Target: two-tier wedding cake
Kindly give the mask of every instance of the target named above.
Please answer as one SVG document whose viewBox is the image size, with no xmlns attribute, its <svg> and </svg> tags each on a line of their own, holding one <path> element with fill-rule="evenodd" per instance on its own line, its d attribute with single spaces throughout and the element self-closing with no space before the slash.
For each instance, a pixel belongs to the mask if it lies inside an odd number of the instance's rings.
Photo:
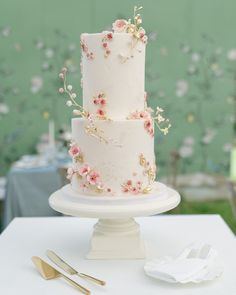
<svg viewBox="0 0 236 295">
<path fill-rule="evenodd" d="M 78 104 L 71 85 L 67 85 L 66 79 L 67 69 L 63 68 L 59 76 L 65 85 L 58 91 L 68 94 L 67 105 L 74 108 L 73 113 L 81 117 L 72 119 L 72 141 L 69 153 L 73 160 L 73 164 L 68 170 L 68 177 L 71 182 L 72 189 L 79 194 L 87 195 L 130 196 L 140 194 L 146 195 L 151 192 L 155 181 L 156 171 L 154 148 L 154 124 L 164 133 L 167 133 L 170 126 L 169 121 L 162 116 L 163 110 L 159 107 L 154 111 L 147 106 L 147 95 L 145 91 L 145 51 L 147 40 L 145 30 L 141 27 L 142 19 L 136 6 L 133 20 L 118 20 L 113 23 L 113 30 L 94 34 L 81 34 L 81 86 L 83 90 L 83 106 Z"/>
</svg>

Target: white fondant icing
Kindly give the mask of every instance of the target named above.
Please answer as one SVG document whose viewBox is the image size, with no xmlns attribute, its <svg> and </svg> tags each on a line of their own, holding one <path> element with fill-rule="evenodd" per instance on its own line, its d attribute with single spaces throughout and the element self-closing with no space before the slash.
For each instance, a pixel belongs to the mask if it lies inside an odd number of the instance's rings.
<svg viewBox="0 0 236 295">
<path fill-rule="evenodd" d="M 147 175 L 144 174 L 144 167 L 140 166 L 139 160 L 140 153 L 149 161 L 151 166 L 155 166 L 154 143 L 154 138 L 149 135 L 144 128 L 144 121 L 142 120 L 96 121 L 96 126 L 104 132 L 104 137 L 108 139 L 108 143 L 102 142 L 86 133 L 87 119 L 75 118 L 72 121 L 72 139 L 80 148 L 83 154 L 84 159 L 84 163 L 88 164 L 90 168 L 99 173 L 101 178 L 102 183 L 106 189 L 110 188 L 112 193 L 102 192 L 102 195 L 109 194 L 120 195 L 122 191 L 122 184 L 128 180 L 132 180 L 134 184 L 140 180 L 142 183 L 142 187 L 148 186 L 148 180 Z M 81 185 L 82 181 L 75 174 L 72 178 L 72 187 L 78 191 L 88 194 L 98 194 L 98 193 L 88 189 L 83 189 Z M 81 167 L 82 163 L 76 163 L 77 167 Z M 120 145 L 113 144 L 118 141 Z"/>
<path fill-rule="evenodd" d="M 83 107 L 89 112 L 93 114 L 97 112 L 97 107 L 93 102 L 93 97 L 97 95 L 100 91 L 106 93 L 107 103 L 105 110 L 107 116 L 113 120 L 120 119 L 125 119 L 132 112 L 136 110 L 140 111 L 144 109 L 144 91 L 145 69 L 145 50 L 146 44 L 132 37 L 132 35 L 127 33 L 113 33 L 113 37 L 112 40 L 107 42 L 111 54 L 104 58 L 104 49 L 102 45 L 102 39 L 107 32 L 92 34 L 82 34 L 81 38 L 85 43 L 88 48 L 88 51 L 93 53 L 94 59 L 88 59 L 82 51 L 82 66 L 83 88 Z M 129 58 L 124 63 L 122 59 L 127 57 Z M 130 48 L 134 45 L 134 49 Z"/>
</svg>

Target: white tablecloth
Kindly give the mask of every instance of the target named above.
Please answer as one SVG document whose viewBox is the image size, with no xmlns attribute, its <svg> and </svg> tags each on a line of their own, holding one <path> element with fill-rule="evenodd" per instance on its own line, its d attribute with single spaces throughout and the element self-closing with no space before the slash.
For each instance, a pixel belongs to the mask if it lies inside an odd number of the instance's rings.
<svg viewBox="0 0 236 295">
<path fill-rule="evenodd" d="M 20 294 L 29 295 L 55 294 L 60 295 L 81 294 L 61 280 L 46 281 L 39 276 L 30 259 L 32 255 L 37 255 L 48 261 L 45 255 L 45 249 L 55 250 L 76 268 L 86 273 L 92 274 L 108 282 L 105 288 L 92 285 L 76 277 L 73 278 L 91 290 L 92 294 L 127 295 L 131 294 L 140 295 L 168 295 L 172 294 L 179 295 L 236 295 L 236 241 L 235 237 L 223 220 L 218 215 L 210 215 L 186 216 L 164 215 L 160 216 L 139 218 L 135 219 L 140 223 L 143 236 L 147 243 L 148 257 L 151 258 L 177 254 L 187 245 L 196 240 L 203 240 L 213 245 L 218 251 L 224 263 L 224 275 L 215 281 L 202 284 L 174 285 L 161 282 L 146 276 L 143 270 L 145 260 L 88 260 L 84 258 L 88 250 L 93 225 L 96 220 L 67 217 L 35 218 L 19 218 L 14 220 L 0 236 L 0 293 L 6 295 Z"/>
</svg>

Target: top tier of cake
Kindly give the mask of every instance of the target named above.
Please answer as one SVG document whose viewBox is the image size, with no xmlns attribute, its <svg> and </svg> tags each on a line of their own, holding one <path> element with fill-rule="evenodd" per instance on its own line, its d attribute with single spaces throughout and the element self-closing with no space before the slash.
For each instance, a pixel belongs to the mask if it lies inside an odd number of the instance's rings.
<svg viewBox="0 0 236 295">
<path fill-rule="evenodd" d="M 82 54 L 81 67 L 82 77 L 83 99 L 83 106 L 85 110 L 92 114 L 96 114 L 101 117 L 107 119 L 126 119 L 131 112 L 144 110 L 145 98 L 144 82 L 145 78 L 145 50 L 146 44 L 140 40 L 136 39 L 130 33 L 121 33 L 103 32 L 95 34 L 81 34 L 81 41 Z"/>
</svg>

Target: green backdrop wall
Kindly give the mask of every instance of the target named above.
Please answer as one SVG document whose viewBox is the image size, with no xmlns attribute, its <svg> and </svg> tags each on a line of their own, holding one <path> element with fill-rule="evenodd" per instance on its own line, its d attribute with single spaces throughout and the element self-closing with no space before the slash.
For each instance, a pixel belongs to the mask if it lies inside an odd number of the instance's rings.
<svg viewBox="0 0 236 295">
<path fill-rule="evenodd" d="M 108 28 L 116 18 L 130 18 L 134 5 L 143 5 L 143 25 L 148 33 L 149 39 L 146 66 L 146 89 L 149 94 L 149 101 L 152 106 L 159 105 L 164 108 L 173 126 L 168 136 L 164 137 L 156 132 L 156 153 L 162 173 L 166 174 L 171 151 L 175 150 L 179 153 L 182 172 L 187 172 L 203 170 L 214 173 L 228 173 L 229 155 L 233 134 L 235 101 L 236 43 L 234 29 L 236 25 L 236 0 L 147 0 L 143 1 L 89 0 L 85 1 L 79 0 L 58 1 L 54 0 L 0 0 L 0 11 L 0 175 L 5 174 L 11 162 L 17 159 L 24 154 L 34 152 L 39 135 L 47 131 L 48 117 L 55 119 L 57 130 L 64 124 L 70 125 L 71 110 L 65 107 L 65 100 L 57 94 L 58 84 L 58 73 L 62 65 L 66 64 L 70 70 L 70 80 L 81 94 L 79 64 L 80 56 L 79 39 L 81 32 L 97 32 Z"/>
</svg>

